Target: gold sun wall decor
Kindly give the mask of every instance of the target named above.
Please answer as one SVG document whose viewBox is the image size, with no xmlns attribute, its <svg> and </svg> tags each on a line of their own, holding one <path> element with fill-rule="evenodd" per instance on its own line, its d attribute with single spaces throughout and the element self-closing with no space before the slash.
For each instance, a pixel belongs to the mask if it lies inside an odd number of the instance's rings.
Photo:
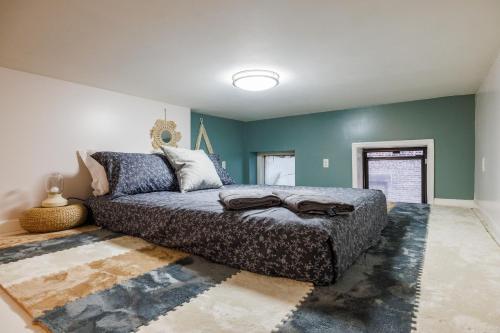
<svg viewBox="0 0 500 333">
<path fill-rule="evenodd" d="M 163 146 L 166 145 L 174 147 L 177 147 L 177 143 L 181 140 L 181 133 L 176 130 L 176 124 L 174 121 L 166 120 L 166 109 L 165 112 L 165 119 L 160 119 L 156 120 L 154 125 L 150 132 L 150 134 L 152 141 L 152 145 L 154 149 L 159 149 Z"/>
</svg>

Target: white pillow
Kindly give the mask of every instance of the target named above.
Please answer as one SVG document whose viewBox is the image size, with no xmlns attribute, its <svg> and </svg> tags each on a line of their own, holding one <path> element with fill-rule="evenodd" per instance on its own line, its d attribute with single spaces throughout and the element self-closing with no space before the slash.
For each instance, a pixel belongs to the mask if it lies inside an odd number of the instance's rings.
<svg viewBox="0 0 500 333">
<path fill-rule="evenodd" d="M 82 160 L 88 169 L 91 175 L 92 179 L 91 187 L 92 187 L 94 196 L 101 196 L 109 193 L 109 184 L 106 173 L 104 167 L 93 158 L 90 156 L 95 152 L 90 150 L 79 150 L 78 152 Z"/>
<path fill-rule="evenodd" d="M 193 150 L 163 146 L 162 149 L 173 167 L 175 169 L 181 192 L 186 192 L 204 189 L 219 188 L 223 185 L 213 163 L 203 150 Z"/>
</svg>

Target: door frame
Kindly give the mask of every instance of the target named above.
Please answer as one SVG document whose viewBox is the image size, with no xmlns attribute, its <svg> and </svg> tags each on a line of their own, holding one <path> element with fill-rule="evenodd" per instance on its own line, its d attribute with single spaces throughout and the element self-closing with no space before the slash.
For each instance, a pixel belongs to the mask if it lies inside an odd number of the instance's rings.
<svg viewBox="0 0 500 333">
<path fill-rule="evenodd" d="M 391 141 L 369 142 L 356 142 L 352 143 L 352 188 L 363 188 L 363 157 L 362 155 L 363 149 L 374 148 L 393 148 L 416 147 L 427 147 L 426 181 L 427 195 L 427 203 L 433 204 L 435 196 L 434 191 L 434 139 L 423 139 L 421 140 L 407 140 Z"/>
<path fill-rule="evenodd" d="M 369 160 L 421 160 L 421 195 L 420 193 L 422 203 L 427 203 L 427 180 L 426 182 L 427 174 L 426 170 L 427 156 L 427 147 L 396 147 L 394 148 L 367 148 L 363 149 L 362 153 L 363 159 L 363 188 L 368 189 L 369 183 L 369 179 L 368 164 Z M 418 156 L 407 156 L 385 157 L 367 157 L 368 153 L 373 152 L 381 152 L 406 151 L 422 150 L 424 155 Z"/>
</svg>

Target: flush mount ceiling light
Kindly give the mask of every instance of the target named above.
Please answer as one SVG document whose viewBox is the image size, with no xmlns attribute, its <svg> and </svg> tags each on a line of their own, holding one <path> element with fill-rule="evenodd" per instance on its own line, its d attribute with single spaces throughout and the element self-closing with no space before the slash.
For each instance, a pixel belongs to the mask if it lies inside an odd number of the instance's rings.
<svg viewBox="0 0 500 333">
<path fill-rule="evenodd" d="M 245 70 L 234 74 L 232 77 L 233 85 L 238 88 L 249 91 L 260 91 L 270 89 L 278 85 L 279 83 L 279 75 L 275 72 L 267 70 Z"/>
</svg>

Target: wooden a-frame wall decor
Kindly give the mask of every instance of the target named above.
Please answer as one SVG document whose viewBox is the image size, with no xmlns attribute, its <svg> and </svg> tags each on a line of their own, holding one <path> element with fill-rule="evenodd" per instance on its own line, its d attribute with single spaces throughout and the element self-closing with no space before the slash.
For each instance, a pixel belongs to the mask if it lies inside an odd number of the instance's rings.
<svg viewBox="0 0 500 333">
<path fill-rule="evenodd" d="M 200 125 L 197 140 L 196 139 L 195 149 L 198 150 L 200 149 L 202 137 L 205 141 L 205 143 L 209 154 L 214 154 L 214 152 L 209 138 L 206 130 L 203 123 L 203 118 L 200 118 Z"/>
</svg>

